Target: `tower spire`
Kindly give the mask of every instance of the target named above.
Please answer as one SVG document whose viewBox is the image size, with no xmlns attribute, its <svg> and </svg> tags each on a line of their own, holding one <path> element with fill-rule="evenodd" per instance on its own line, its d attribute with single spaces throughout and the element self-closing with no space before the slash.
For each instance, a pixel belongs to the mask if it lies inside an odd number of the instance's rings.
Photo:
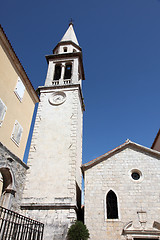
<svg viewBox="0 0 160 240">
<path fill-rule="evenodd" d="M 79 46 L 79 44 L 74 30 L 73 25 L 73 21 L 72 18 L 69 24 L 69 26 L 66 32 L 62 38 L 60 42 L 63 42 L 70 41 L 74 43 Z"/>
</svg>

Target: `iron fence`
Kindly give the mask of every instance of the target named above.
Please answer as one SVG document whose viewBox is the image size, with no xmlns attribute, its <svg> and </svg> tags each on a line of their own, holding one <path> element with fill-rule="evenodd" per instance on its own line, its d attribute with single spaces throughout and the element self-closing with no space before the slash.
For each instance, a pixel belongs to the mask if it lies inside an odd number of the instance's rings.
<svg viewBox="0 0 160 240">
<path fill-rule="evenodd" d="M 43 238 L 43 234 L 44 224 L 41 223 L 26 217 L 10 210 L 0 207 L 0 240 L 42 240 Z"/>
</svg>

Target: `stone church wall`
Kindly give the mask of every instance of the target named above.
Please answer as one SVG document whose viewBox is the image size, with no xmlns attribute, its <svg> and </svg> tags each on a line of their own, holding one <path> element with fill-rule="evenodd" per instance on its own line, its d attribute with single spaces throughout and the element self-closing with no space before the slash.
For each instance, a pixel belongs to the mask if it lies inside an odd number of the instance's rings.
<svg viewBox="0 0 160 240">
<path fill-rule="evenodd" d="M 126 148 L 87 170 L 85 173 L 85 223 L 89 230 L 91 236 L 90 240 L 111 240 L 134 239 L 132 238 L 127 238 L 123 231 L 126 224 L 132 222 L 135 230 L 140 231 L 148 229 L 153 230 L 153 221 L 160 222 L 160 160 L 153 156 L 145 152 L 130 148 Z M 112 190 L 116 194 L 118 202 L 118 209 L 119 219 L 107 219 L 106 208 L 106 196 L 109 190 Z M 140 180 L 136 181 L 131 178 L 131 171 L 134 169 L 138 169 L 142 174 Z M 143 221 L 139 219 L 143 217 Z"/>
</svg>

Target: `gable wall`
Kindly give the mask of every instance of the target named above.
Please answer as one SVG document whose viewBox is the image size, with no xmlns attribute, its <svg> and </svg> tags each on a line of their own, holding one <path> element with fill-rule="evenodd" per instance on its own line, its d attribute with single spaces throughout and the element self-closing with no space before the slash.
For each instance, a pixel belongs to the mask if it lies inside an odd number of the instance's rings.
<svg viewBox="0 0 160 240">
<path fill-rule="evenodd" d="M 133 150 L 129 148 L 127 148 L 104 161 L 85 171 L 85 223 L 89 230 L 91 236 L 91 240 L 104 239 L 110 240 L 127 239 L 122 234 L 123 227 L 130 221 L 134 221 L 137 225 L 139 224 L 137 212 L 142 210 L 147 212 L 147 225 L 149 226 L 153 225 L 154 220 L 160 222 L 160 160 L 148 155 Z M 119 207 L 119 220 L 106 220 L 105 209 L 105 196 L 111 188 L 117 195 Z M 130 176 L 130 169 L 139 169 L 142 173 L 143 180 L 139 182 L 132 180 Z"/>
</svg>

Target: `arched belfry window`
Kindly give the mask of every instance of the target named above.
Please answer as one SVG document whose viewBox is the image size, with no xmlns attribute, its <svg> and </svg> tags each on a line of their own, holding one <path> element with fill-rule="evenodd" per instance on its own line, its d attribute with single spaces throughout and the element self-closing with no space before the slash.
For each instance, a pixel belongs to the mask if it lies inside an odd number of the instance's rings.
<svg viewBox="0 0 160 240">
<path fill-rule="evenodd" d="M 54 80 L 59 80 L 61 76 L 61 65 L 56 65 L 55 68 L 54 76 Z"/>
<path fill-rule="evenodd" d="M 115 193 L 111 190 L 110 190 L 107 195 L 106 197 L 106 201 L 107 215 L 107 219 L 118 219 L 118 208 L 117 197 Z"/>
<path fill-rule="evenodd" d="M 64 79 L 71 79 L 72 69 L 72 64 L 66 64 L 65 69 Z"/>
</svg>

